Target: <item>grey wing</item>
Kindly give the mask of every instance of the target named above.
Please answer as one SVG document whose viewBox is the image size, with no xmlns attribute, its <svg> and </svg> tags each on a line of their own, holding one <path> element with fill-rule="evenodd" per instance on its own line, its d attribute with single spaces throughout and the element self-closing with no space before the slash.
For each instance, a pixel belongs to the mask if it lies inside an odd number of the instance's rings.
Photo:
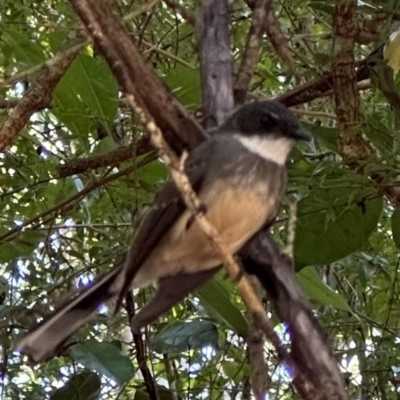
<svg viewBox="0 0 400 400">
<path fill-rule="evenodd" d="M 171 182 L 165 186 L 157 196 L 154 205 L 152 209 L 145 219 L 133 244 L 127 254 L 124 271 L 123 284 L 116 306 L 116 311 L 118 310 L 138 271 L 146 258 L 159 242 L 164 235 L 185 210 L 186 207 L 175 184 Z M 202 144 L 193 151 L 189 156 L 186 163 L 185 170 L 193 188 L 196 193 L 200 192 L 205 179 L 207 178 L 207 163 L 214 151 L 215 147 L 213 141 L 209 141 Z"/>
</svg>

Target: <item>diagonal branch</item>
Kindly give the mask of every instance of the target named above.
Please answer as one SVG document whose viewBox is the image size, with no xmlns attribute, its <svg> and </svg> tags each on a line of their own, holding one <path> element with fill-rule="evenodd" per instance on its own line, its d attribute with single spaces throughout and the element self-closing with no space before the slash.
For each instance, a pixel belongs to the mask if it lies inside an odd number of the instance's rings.
<svg viewBox="0 0 400 400">
<path fill-rule="evenodd" d="M 0 127 L 0 152 L 4 151 L 11 143 L 14 138 L 23 128 L 29 121 L 30 117 L 35 113 L 49 107 L 52 99 L 52 94 L 56 86 L 81 49 L 79 45 L 71 49 L 71 51 L 66 53 L 51 66 L 45 64 L 40 71 L 39 76 L 36 81 L 28 91 L 23 98 L 12 110 L 7 118 Z"/>
<path fill-rule="evenodd" d="M 71 5 L 86 27 L 99 50 L 105 58 L 124 92 L 136 94 L 154 117 L 158 125 L 163 131 L 168 142 L 176 152 L 181 152 L 187 148 L 193 148 L 206 137 L 202 129 L 169 91 L 158 77 L 150 64 L 146 62 L 126 31 L 116 17 L 101 4 L 92 0 L 70 0 Z"/>
<path fill-rule="evenodd" d="M 330 344 L 325 334 L 320 327 L 303 292 L 297 281 L 293 268 L 292 261 L 288 256 L 281 254 L 277 244 L 273 241 L 268 226 L 251 239 L 249 243 L 239 252 L 248 273 L 252 273 L 256 275 L 268 293 L 268 297 L 282 322 L 286 324 L 291 337 L 290 351 L 297 369 L 293 373 L 293 382 L 296 388 L 304 399 L 311 400 L 321 399 L 328 400 L 347 400 L 348 396 L 346 392 L 341 374 Z M 301 374 L 295 375 L 298 370 Z"/>
</svg>

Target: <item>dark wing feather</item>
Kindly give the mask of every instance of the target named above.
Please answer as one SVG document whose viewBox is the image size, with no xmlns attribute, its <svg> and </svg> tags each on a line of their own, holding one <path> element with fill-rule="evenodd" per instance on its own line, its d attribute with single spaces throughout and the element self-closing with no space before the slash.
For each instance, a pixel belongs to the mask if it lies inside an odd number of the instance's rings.
<svg viewBox="0 0 400 400">
<path fill-rule="evenodd" d="M 185 211 L 186 207 L 177 188 L 173 182 L 170 182 L 161 190 L 157 196 L 153 207 L 143 222 L 135 239 L 133 244 L 127 254 L 124 272 L 123 285 L 114 311 L 118 310 L 124 297 L 131 286 L 132 282 L 144 261 L 150 253 L 156 246 L 165 234 Z M 185 170 L 193 189 L 196 193 L 200 192 L 205 178 L 206 168 L 206 155 L 210 156 L 214 148 L 212 142 L 206 142 L 194 150 L 190 155 L 186 163 Z"/>
</svg>

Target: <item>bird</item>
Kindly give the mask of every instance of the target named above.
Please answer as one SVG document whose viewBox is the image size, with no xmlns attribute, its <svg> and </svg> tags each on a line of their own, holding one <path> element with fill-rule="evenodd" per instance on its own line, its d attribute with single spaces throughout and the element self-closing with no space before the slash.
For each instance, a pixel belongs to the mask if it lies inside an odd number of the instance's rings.
<svg viewBox="0 0 400 400">
<path fill-rule="evenodd" d="M 155 283 L 157 290 L 155 296 L 133 318 L 131 325 L 135 331 L 153 322 L 192 292 L 207 282 L 221 266 L 222 259 L 185 204 L 175 184 L 171 182 L 165 185 L 158 194 L 150 211 L 139 228 L 132 244 L 122 261 L 116 263 L 110 271 L 96 280 L 88 287 L 77 293 L 72 299 L 28 333 L 17 345 L 17 349 L 34 364 L 48 360 L 58 354 L 67 339 L 78 329 L 95 315 L 100 305 L 111 301 L 117 302 L 115 313 L 126 293 L 133 288 L 143 288 Z M 222 242 L 231 254 L 237 253 L 259 230 L 272 222 L 278 213 L 285 192 L 287 177 L 287 160 L 296 141 L 311 139 L 293 112 L 278 101 L 268 100 L 248 103 L 233 111 L 208 139 L 192 150 L 186 160 L 184 168 L 191 184 L 204 208 L 204 212 L 209 221 L 216 229 Z"/>
</svg>

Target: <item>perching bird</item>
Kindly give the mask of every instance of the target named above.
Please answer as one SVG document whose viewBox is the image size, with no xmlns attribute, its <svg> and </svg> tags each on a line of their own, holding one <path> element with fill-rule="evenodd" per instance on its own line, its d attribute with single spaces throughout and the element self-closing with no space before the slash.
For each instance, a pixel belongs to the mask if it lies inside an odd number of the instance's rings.
<svg viewBox="0 0 400 400">
<path fill-rule="evenodd" d="M 108 273 L 100 278 L 38 326 L 20 341 L 18 349 L 33 362 L 41 362 L 54 356 L 67 338 L 94 315 L 101 304 L 108 301 L 122 299 L 130 288 L 142 288 L 156 282 L 158 289 L 155 296 L 133 319 L 134 328 L 138 330 L 147 324 L 151 323 L 190 293 L 205 283 L 221 265 L 221 258 L 184 203 L 174 183 L 168 183 L 157 196 L 153 208 L 144 220 L 126 257 L 126 261 L 118 264 Z M 193 150 L 186 161 L 185 169 L 193 188 L 204 205 L 207 218 L 217 230 L 223 243 L 232 254 L 236 253 L 258 230 L 273 220 L 277 214 L 286 186 L 286 160 L 296 140 L 310 138 L 301 128 L 295 115 L 283 105 L 273 100 L 246 104 L 233 113 L 218 129 L 211 138 Z"/>
</svg>

